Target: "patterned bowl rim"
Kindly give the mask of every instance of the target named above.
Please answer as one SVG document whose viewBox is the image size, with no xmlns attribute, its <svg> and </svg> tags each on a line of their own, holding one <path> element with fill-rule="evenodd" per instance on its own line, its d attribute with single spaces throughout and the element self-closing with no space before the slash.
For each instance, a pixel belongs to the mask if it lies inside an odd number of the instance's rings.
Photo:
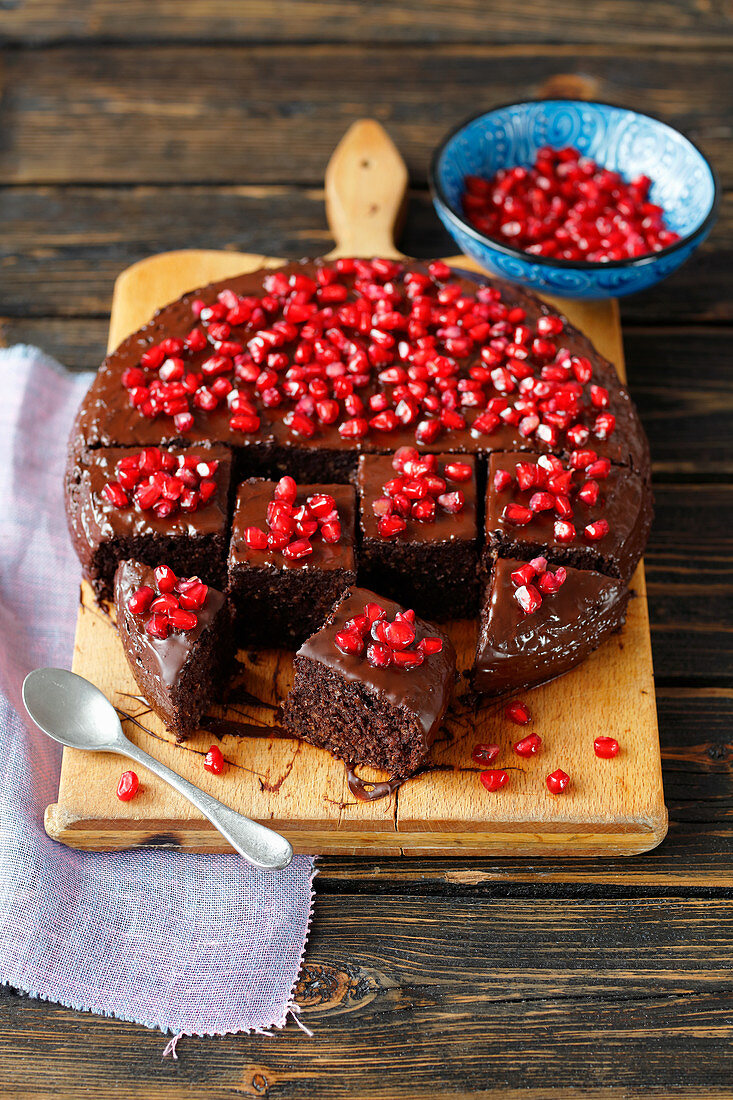
<svg viewBox="0 0 733 1100">
<path fill-rule="evenodd" d="M 720 183 L 712 164 L 694 141 L 681 131 L 655 116 L 599 100 L 582 100 L 537 98 L 502 104 L 469 116 L 452 128 L 442 139 L 433 153 L 429 167 L 428 178 L 434 201 L 439 204 L 445 215 L 458 229 L 483 246 L 531 264 L 567 270 L 572 269 L 598 272 L 609 269 L 634 269 L 648 266 L 690 245 L 696 238 L 707 234 L 717 218 L 720 201 Z M 678 241 L 659 251 L 637 257 L 604 262 L 577 260 L 565 260 L 534 255 L 514 246 L 501 243 L 483 234 L 463 218 L 449 202 L 438 171 L 439 162 L 449 142 L 471 123 L 508 109 L 551 103 L 568 103 L 576 106 L 602 107 L 624 111 L 663 127 L 682 137 L 692 148 L 709 170 L 713 185 L 713 196 L 708 213 L 699 225 Z"/>
</svg>

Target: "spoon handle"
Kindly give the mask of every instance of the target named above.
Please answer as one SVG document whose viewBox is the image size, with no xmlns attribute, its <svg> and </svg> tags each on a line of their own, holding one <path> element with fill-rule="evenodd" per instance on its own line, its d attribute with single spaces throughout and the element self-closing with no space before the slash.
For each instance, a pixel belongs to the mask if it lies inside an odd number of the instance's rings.
<svg viewBox="0 0 733 1100">
<path fill-rule="evenodd" d="M 279 870 L 288 866 L 293 858 L 293 851 L 289 842 L 278 833 L 234 811 L 151 756 L 125 737 L 124 743 L 119 743 L 118 751 L 147 768 L 169 784 L 192 803 L 215 827 L 240 855 L 256 867 L 263 870 Z"/>
</svg>

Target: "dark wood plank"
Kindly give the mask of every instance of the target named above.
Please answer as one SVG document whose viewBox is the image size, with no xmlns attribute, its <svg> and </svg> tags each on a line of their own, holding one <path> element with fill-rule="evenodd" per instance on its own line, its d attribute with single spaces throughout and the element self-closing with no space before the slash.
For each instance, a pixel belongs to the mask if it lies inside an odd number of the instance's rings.
<svg viewBox="0 0 733 1100">
<path fill-rule="evenodd" d="M 483 0 L 464 0 L 457 5 L 446 0 L 293 0 L 248 0 L 245 12 L 240 0 L 219 0 L 215 18 L 201 5 L 173 0 L 158 0 L 154 6 L 139 0 L 127 0 L 123 6 L 112 0 L 72 1 L 60 6 L 53 0 L 16 0 L 3 15 L 2 36 L 10 42 L 39 43 L 84 39 L 234 42 L 278 41 L 411 42 L 522 42 L 545 43 L 616 41 L 657 45 L 703 43 L 716 46 L 731 38 L 733 29 L 729 7 L 720 0 L 701 4 L 691 0 L 648 0 L 642 5 L 633 0 L 607 0 L 589 5 L 582 0 L 565 0 L 549 8 L 544 0 L 524 0 L 521 8 L 510 0 L 491 3 L 490 18 Z"/>
<path fill-rule="evenodd" d="M 0 313 L 20 315 L 104 315 L 109 311 L 113 281 L 125 266 L 156 252 L 187 247 L 238 249 L 288 257 L 322 253 L 331 247 L 320 189 L 265 187 L 69 187 L 10 187 L 2 191 L 0 205 Z M 623 323 L 733 322 L 733 296 L 730 292 L 730 273 L 733 268 L 733 192 L 725 196 L 718 225 L 698 254 L 658 289 L 622 301 Z M 455 253 L 455 245 L 439 223 L 426 190 L 412 191 L 401 246 L 410 256 L 431 257 Z"/>
<path fill-rule="evenodd" d="M 125 1096 L 171 1098 L 264 1095 L 270 1098 L 381 1097 L 510 1095 L 571 1097 L 672 1095 L 729 1096 L 731 1065 L 731 901 L 715 900 L 602 900 L 378 897 L 319 897 L 309 949 L 298 990 L 303 1019 L 316 1033 L 310 1040 L 292 1024 L 272 1038 L 183 1039 L 178 1064 L 161 1060 L 162 1036 L 133 1025 L 84 1016 L 5 993 L 0 994 L 0 1035 L 4 1094 L 78 1096 L 79 1067 L 83 1067 L 84 1095 L 107 1096 L 118 1087 L 123 1066 Z"/>
<path fill-rule="evenodd" d="M 484 103 L 510 102 L 528 95 L 578 93 L 636 107 L 641 103 L 700 142 L 715 163 L 725 185 L 733 185 L 733 144 L 730 140 L 730 62 L 724 51 L 646 51 L 590 46 L 579 52 L 571 47 L 414 46 L 410 50 L 346 45 L 288 46 L 223 47 L 143 46 L 75 47 L 5 51 L 0 124 L 5 137 L 0 150 L 0 182 L 32 183 L 51 182 L 294 182 L 320 184 L 328 156 L 356 114 L 367 114 L 384 121 L 404 154 L 415 181 L 424 181 L 431 151 L 443 132 Z"/>
</svg>

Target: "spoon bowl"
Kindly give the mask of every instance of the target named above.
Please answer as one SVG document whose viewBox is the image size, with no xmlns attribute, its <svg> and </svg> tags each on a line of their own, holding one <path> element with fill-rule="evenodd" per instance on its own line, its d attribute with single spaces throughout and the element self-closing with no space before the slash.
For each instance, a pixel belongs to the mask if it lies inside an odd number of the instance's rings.
<svg viewBox="0 0 733 1100">
<path fill-rule="evenodd" d="M 22 690 L 24 704 L 31 718 L 42 731 L 59 743 L 78 750 L 113 752 L 126 756 L 147 768 L 188 798 L 217 829 L 240 855 L 257 868 L 268 871 L 279 870 L 288 866 L 294 857 L 292 847 L 284 837 L 263 825 L 239 814 L 152 757 L 125 736 L 117 712 L 102 692 L 86 679 L 66 670 L 54 668 L 32 670 L 25 679 Z"/>
<path fill-rule="evenodd" d="M 75 749 L 97 751 L 117 751 L 125 738 L 118 715 L 104 694 L 88 680 L 67 670 L 55 668 L 41 668 L 30 672 L 25 679 L 22 689 L 23 702 L 30 716 L 43 732 L 59 743 Z"/>
</svg>

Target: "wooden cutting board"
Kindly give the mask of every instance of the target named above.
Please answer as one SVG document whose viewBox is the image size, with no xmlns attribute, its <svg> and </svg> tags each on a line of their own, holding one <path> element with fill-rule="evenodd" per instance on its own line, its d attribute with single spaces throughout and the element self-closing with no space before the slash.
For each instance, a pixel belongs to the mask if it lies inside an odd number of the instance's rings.
<svg viewBox="0 0 733 1100">
<path fill-rule="evenodd" d="M 512 752 L 511 744 L 523 735 L 494 702 L 473 711 L 460 691 L 433 753 L 434 768 L 407 782 L 387 799 L 361 803 L 350 793 L 343 763 L 300 741 L 269 735 L 266 727 L 245 738 L 225 736 L 220 744 L 228 765 L 220 777 L 205 772 L 202 761 L 213 737 L 202 732 L 179 747 L 141 701 L 108 612 L 96 606 L 88 584 L 82 586 L 72 669 L 95 683 L 117 707 L 139 718 L 145 730 L 126 719 L 124 731 L 147 751 L 234 808 L 285 833 L 296 852 L 353 855 L 524 855 L 571 856 L 635 854 L 659 845 L 666 830 L 644 570 L 641 564 L 634 578 L 626 626 L 579 667 L 557 681 L 523 694 L 533 713 L 532 730 L 543 736 L 542 754 L 527 762 Z M 114 792 L 125 763 L 122 758 L 65 749 L 57 802 L 47 808 L 45 822 L 49 835 L 73 847 L 98 850 L 177 845 L 203 853 L 229 850 L 213 827 L 173 790 L 141 768 L 141 789 L 132 803 L 119 802 Z M 331 255 L 399 255 L 393 242 L 403 208 L 408 174 L 396 148 L 375 121 L 355 123 L 335 152 L 326 174 L 327 213 L 338 246 Z M 154 310 L 195 286 L 282 261 L 255 254 L 211 251 L 182 251 L 151 257 L 122 272 L 114 289 L 109 348 L 147 321 Z M 292 654 L 280 650 L 240 654 L 248 692 L 262 704 L 237 704 L 232 717 L 262 728 L 277 723 L 275 707 L 291 684 Z M 617 303 L 554 302 L 625 375 Z M 470 751 L 477 742 L 501 743 L 500 765 L 512 768 L 508 785 L 493 795 L 482 788 Z M 471 666 L 475 642 L 475 623 L 463 620 L 449 625 L 462 671 Z M 592 741 L 599 735 L 615 736 L 623 747 L 616 760 L 597 760 Z M 545 776 L 560 766 L 571 775 L 571 786 L 559 798 L 546 791 Z M 478 270 L 472 260 L 460 255 L 447 262 Z M 380 773 L 361 769 L 362 778 L 384 778 Z"/>
</svg>

